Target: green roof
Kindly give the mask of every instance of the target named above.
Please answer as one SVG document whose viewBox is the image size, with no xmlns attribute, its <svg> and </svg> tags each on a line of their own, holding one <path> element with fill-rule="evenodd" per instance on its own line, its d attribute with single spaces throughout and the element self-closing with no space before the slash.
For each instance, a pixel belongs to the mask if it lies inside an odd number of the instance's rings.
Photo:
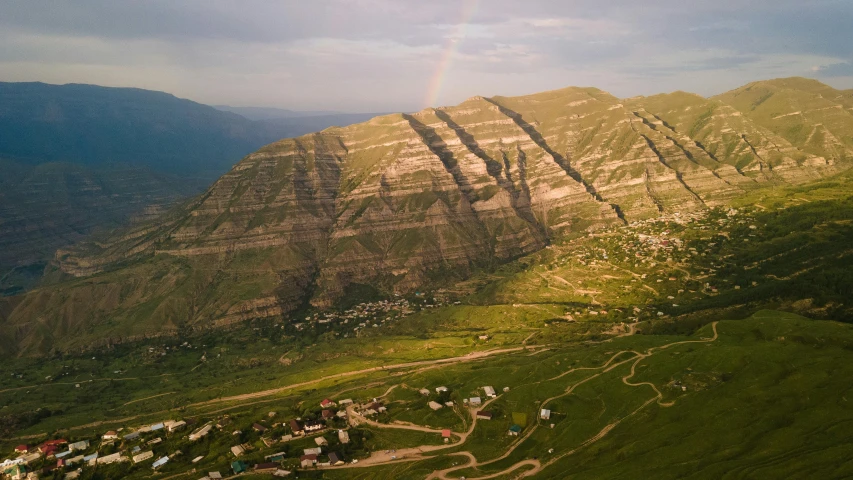
<svg viewBox="0 0 853 480">
<path fill-rule="evenodd" d="M 231 467 L 235 474 L 244 472 L 246 470 L 246 466 L 243 462 L 238 460 L 239 461 L 236 461 L 232 462 Z"/>
<path fill-rule="evenodd" d="M 513 432 L 518 433 L 522 431 L 522 427 L 516 424 L 514 424 L 508 429 Z"/>
</svg>

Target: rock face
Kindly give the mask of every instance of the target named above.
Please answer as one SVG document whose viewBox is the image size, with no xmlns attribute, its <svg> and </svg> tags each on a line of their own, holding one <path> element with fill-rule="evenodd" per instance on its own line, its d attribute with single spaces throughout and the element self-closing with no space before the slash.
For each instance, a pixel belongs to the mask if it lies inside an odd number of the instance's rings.
<svg viewBox="0 0 853 480">
<path fill-rule="evenodd" d="M 745 101 L 725 101 L 741 89 L 711 100 L 684 92 L 623 100 L 593 88 L 569 88 L 522 97 L 472 98 L 457 106 L 377 117 L 367 122 L 276 142 L 244 158 L 199 197 L 166 216 L 101 241 L 82 244 L 57 254 L 58 269 L 77 278 L 32 292 L 19 301 L 6 320 L 24 351 L 76 347 L 100 338 L 113 341 L 188 328 L 208 328 L 260 317 L 279 317 L 306 302 L 328 308 L 352 286 L 364 283 L 388 292 L 407 292 L 440 279 L 462 278 L 475 268 L 485 267 L 541 249 L 553 239 L 612 223 L 722 204 L 748 190 L 783 182 L 805 182 L 837 171 L 850 165 L 853 115 L 845 102 L 831 109 L 833 118 L 824 135 L 813 119 L 803 129 L 815 128 L 822 141 L 799 139 L 747 106 Z M 787 88 L 774 95 L 796 98 L 801 90 Z M 844 94 L 823 86 L 821 97 Z"/>
</svg>

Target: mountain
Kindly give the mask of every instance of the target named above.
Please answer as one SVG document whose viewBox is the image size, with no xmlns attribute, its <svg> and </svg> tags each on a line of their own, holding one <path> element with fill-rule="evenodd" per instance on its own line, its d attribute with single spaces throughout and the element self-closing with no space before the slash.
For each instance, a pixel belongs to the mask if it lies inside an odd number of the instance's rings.
<svg viewBox="0 0 853 480">
<path fill-rule="evenodd" d="M 177 179 L 153 172 L 144 168 L 124 165 L 112 165 L 94 169 L 66 162 L 45 163 L 33 166 L 0 160 L 0 168 L 3 172 L 0 182 L 0 263 L 2 275 L 0 279 L 0 294 L 14 294 L 29 287 L 40 278 L 46 264 L 53 256 L 57 248 L 79 241 L 95 229 L 113 229 L 126 223 L 129 218 L 139 220 L 155 216 L 159 211 L 185 195 L 186 191 Z"/>
<path fill-rule="evenodd" d="M 213 107 L 219 110 L 235 113 L 251 120 L 265 120 L 284 119 L 319 116 L 329 116 L 333 115 L 344 114 L 344 112 L 332 111 L 301 111 L 271 107 L 236 107 L 225 105 L 214 105 Z"/>
<path fill-rule="evenodd" d="M 302 116 L 290 118 L 274 118 L 257 120 L 257 123 L 261 124 L 281 134 L 280 138 L 294 137 L 323 130 L 330 127 L 339 126 L 346 126 L 367 121 L 374 117 L 384 115 L 384 113 L 341 113 L 336 114 L 309 116 Z"/>
<path fill-rule="evenodd" d="M 235 160 L 262 145 L 281 138 L 276 131 L 248 120 L 243 117 L 165 93 L 131 88 L 117 88 L 78 84 L 54 85 L 39 83 L 0 83 L 0 129 L 6 133 L 0 140 L 0 156 L 30 165 L 61 161 L 90 166 L 121 163 L 146 167 L 158 172 L 196 178 L 205 183 L 216 178 L 233 165 Z"/>
<path fill-rule="evenodd" d="M 820 148 L 771 123 L 774 116 L 750 107 L 755 101 L 736 101 L 738 90 L 710 99 L 683 92 L 622 100 L 595 88 L 570 88 L 520 97 L 474 97 L 457 106 L 374 118 L 367 122 L 275 142 L 247 156 L 198 197 L 157 220 L 56 253 L 56 269 L 75 278 L 31 291 L 9 308 L 5 323 L 23 352 L 39 352 L 216 327 L 264 317 L 278 318 L 308 304 L 324 309 L 351 295 L 405 293 L 446 284 L 542 249 L 555 242 L 631 222 L 725 206 L 751 192 L 767 187 L 804 184 L 850 168 L 852 148 L 842 141 Z M 806 131 L 819 122 L 839 138 L 851 113 L 842 94 L 822 85 L 819 96 L 842 105 L 784 117 Z M 790 80 L 753 83 L 751 89 L 775 89 L 776 101 L 794 105 L 813 96 L 812 83 Z"/>
<path fill-rule="evenodd" d="M 160 92 L 128 88 L 113 88 L 90 85 L 51 85 L 40 83 L 0 83 L 0 169 L 3 173 L 0 177 L 0 294 L 10 294 L 28 288 L 38 281 L 45 266 L 58 248 L 80 240 L 97 228 L 111 229 L 142 213 L 150 214 L 179 199 L 199 193 L 244 155 L 272 141 L 321 129 L 333 124 L 344 125 L 370 118 L 363 114 L 256 122 L 237 115 Z"/>
</svg>

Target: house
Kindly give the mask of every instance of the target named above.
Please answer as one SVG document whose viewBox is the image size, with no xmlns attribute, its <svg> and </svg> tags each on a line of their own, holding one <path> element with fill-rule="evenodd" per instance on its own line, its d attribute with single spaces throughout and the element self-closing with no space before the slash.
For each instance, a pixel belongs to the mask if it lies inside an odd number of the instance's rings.
<svg viewBox="0 0 853 480">
<path fill-rule="evenodd" d="M 132 458 L 133 463 L 139 463 L 148 459 L 153 458 L 153 455 L 154 456 L 152 451 L 147 451 L 134 456 Z"/>
<path fill-rule="evenodd" d="M 379 413 L 387 411 L 387 409 L 382 403 L 378 402 L 375 402 L 370 404 L 367 408 L 374 411 Z"/>
<path fill-rule="evenodd" d="M 298 421 L 294 419 L 289 422 L 289 425 L 293 433 L 293 435 L 298 436 L 304 435 L 305 432 L 303 426 Z"/>
<path fill-rule="evenodd" d="M 334 402 L 329 399 L 325 399 L 320 402 L 320 406 L 323 408 L 327 408 L 331 406 L 335 406 L 336 405 L 335 402 Z"/>
<path fill-rule="evenodd" d="M 69 450 L 73 451 L 78 450 L 84 450 L 88 448 L 89 446 L 89 442 L 84 440 L 85 441 L 79 441 L 68 445 Z"/>
<path fill-rule="evenodd" d="M 479 411 L 475 414 L 477 419 L 490 420 L 494 417 L 493 416 L 492 412 L 488 411 Z"/>
<path fill-rule="evenodd" d="M 341 410 L 336 413 L 336 415 L 337 417 L 343 419 L 347 417 L 347 414 L 345 410 Z"/>
<path fill-rule="evenodd" d="M 21 480 L 27 477 L 26 467 L 22 465 L 15 465 L 7 469 L 3 472 L 12 480 Z"/>
<path fill-rule="evenodd" d="M 313 432 L 321 430 L 326 427 L 324 422 L 320 420 L 311 420 L 306 422 L 305 421 L 304 430 L 306 432 Z"/>
<path fill-rule="evenodd" d="M 140 436 L 140 432 L 138 430 L 137 432 L 133 432 L 128 434 L 123 437 L 124 440 L 132 440 L 137 438 Z M 193 435 L 189 436 L 192 437 L 192 436 Z M 190 439 L 193 440 L 193 438 Z"/>
<path fill-rule="evenodd" d="M 267 463 L 260 463 L 255 465 L 254 471 L 258 473 L 271 473 L 278 469 L 278 464 L 269 462 Z"/>
<path fill-rule="evenodd" d="M 168 431 L 170 432 L 174 432 L 179 430 L 185 427 L 187 424 L 185 421 L 181 420 L 182 421 L 172 422 L 168 427 Z"/>
<path fill-rule="evenodd" d="M 436 411 L 442 408 L 442 405 L 439 403 L 434 401 L 430 401 L 429 400 L 428 405 L 432 410 Z"/>
<path fill-rule="evenodd" d="M 194 441 L 204 437 L 209 433 L 212 428 L 212 424 L 208 424 L 189 435 L 189 440 Z"/>
<path fill-rule="evenodd" d="M 445 406 L 449 407 L 453 407 L 455 405 L 453 401 L 447 401 L 449 402 L 445 402 Z"/>
<path fill-rule="evenodd" d="M 99 464 L 110 464 L 124 461 L 127 459 L 121 456 L 121 452 L 116 452 L 116 453 L 97 458 L 96 463 Z"/>
<path fill-rule="evenodd" d="M 56 439 L 52 440 L 48 440 L 46 441 L 41 445 L 46 446 L 54 446 L 58 447 L 64 445 L 68 443 L 65 439 Z"/>
<path fill-rule="evenodd" d="M 254 423 L 252 427 L 254 431 L 258 432 L 262 434 L 268 429 L 262 425 L 258 424 L 259 423 Z"/>
<path fill-rule="evenodd" d="M 338 436 L 339 440 L 342 444 L 346 444 L 350 442 L 350 440 L 348 432 L 344 430 L 338 430 Z"/>
<path fill-rule="evenodd" d="M 493 387 L 489 386 L 484 386 L 483 389 L 485 393 L 486 396 L 490 398 L 494 398 L 496 397 L 496 393 Z"/>
<path fill-rule="evenodd" d="M 314 447 L 316 448 L 311 448 L 303 449 L 304 456 L 305 455 L 319 455 L 322 453 L 322 449 L 319 447 Z"/>
<path fill-rule="evenodd" d="M 478 338 L 480 340 L 488 340 L 489 338 L 489 336 L 487 335 L 479 335 Z"/>
<path fill-rule="evenodd" d="M 18 453 L 28 453 L 29 449 L 30 448 L 26 445 L 20 445 L 15 448 L 15 452 Z"/>
<path fill-rule="evenodd" d="M 247 465 L 243 462 L 238 460 L 231 463 L 231 467 L 234 473 L 235 474 L 239 474 L 245 472 L 247 468 Z"/>
<path fill-rule="evenodd" d="M 39 447 L 40 452 L 47 458 L 51 457 L 55 454 L 58 449 L 58 447 L 51 445 L 46 446 L 42 445 L 44 446 Z"/>
<path fill-rule="evenodd" d="M 41 458 L 41 454 L 37 451 L 23 456 L 18 458 L 23 462 L 23 463 L 28 465 L 33 462 L 37 461 Z"/>
<path fill-rule="evenodd" d="M 288 442 L 293 439 L 293 435 L 289 434 L 285 434 L 287 435 L 283 435 L 281 439 L 281 442 Z"/>
<path fill-rule="evenodd" d="M 334 466 L 342 465 L 345 463 L 342 459 L 341 455 L 336 452 L 332 452 L 330 453 L 329 454 L 329 463 Z"/>
<path fill-rule="evenodd" d="M 338 402 L 340 406 L 341 405 L 349 405 L 353 404 L 353 400 L 351 399 L 343 399 Z"/>
<path fill-rule="evenodd" d="M 274 445 L 274 444 L 278 442 L 273 438 L 264 437 L 263 436 L 262 441 L 266 447 L 270 447 Z"/>
<path fill-rule="evenodd" d="M 232 446 L 230 450 L 235 456 L 239 456 L 245 452 L 245 449 L 240 445 L 236 445 L 238 446 Z"/>
<path fill-rule="evenodd" d="M 306 468 L 313 466 L 317 463 L 317 455 L 313 454 L 307 454 L 300 457 L 301 467 Z"/>
<path fill-rule="evenodd" d="M 197 456 L 190 462 L 194 464 L 199 462 L 200 461 L 205 457 L 203 456 Z"/>
<path fill-rule="evenodd" d="M 472 398 L 468 399 L 468 402 L 470 406 L 478 406 L 482 404 L 481 398 L 479 397 L 470 397 Z"/>
<path fill-rule="evenodd" d="M 73 453 L 71 450 L 70 450 L 55 454 L 55 458 L 57 459 L 61 459 Z"/>
<path fill-rule="evenodd" d="M 319 446 L 327 445 L 328 444 L 327 440 L 323 437 L 321 436 L 319 436 L 314 438 L 315 443 Z"/>
<path fill-rule="evenodd" d="M 278 452 L 264 457 L 266 461 L 271 462 L 277 462 L 283 460 L 286 454 L 285 452 Z"/>
<path fill-rule="evenodd" d="M 540 418 L 543 420 L 549 420 L 551 415 L 551 411 L 548 409 L 541 409 L 540 412 Z"/>
<path fill-rule="evenodd" d="M 97 452 L 90 455 L 86 456 L 83 457 L 83 462 L 88 463 L 86 464 L 94 465 L 99 455 Z"/>
<path fill-rule="evenodd" d="M 435 389 L 436 393 L 440 394 L 441 393 L 449 391 L 449 389 L 448 388 L 444 386 L 440 386 Z"/>
<path fill-rule="evenodd" d="M 518 436 L 521 431 L 522 431 L 522 427 L 516 424 L 514 424 L 509 428 L 508 433 L 508 435 L 513 436 Z"/>
<path fill-rule="evenodd" d="M 213 471 L 215 472 L 210 472 L 208 473 L 208 477 L 212 480 L 220 480 L 223 478 L 220 472 L 218 471 Z"/>
<path fill-rule="evenodd" d="M 419 390 L 419 393 L 425 396 L 428 396 L 430 393 L 429 389 L 423 388 Z"/>
<path fill-rule="evenodd" d="M 152 464 L 152 469 L 156 469 L 164 465 L 169 461 L 169 457 L 167 456 L 163 456 L 157 460 L 153 463 Z"/>
<path fill-rule="evenodd" d="M 149 431 L 156 431 L 164 428 L 165 427 L 164 423 L 160 423 L 152 425 L 149 427 Z"/>
<path fill-rule="evenodd" d="M 277 469 L 274 473 L 273 471 L 273 476 L 280 477 L 284 477 L 290 475 L 291 471 L 281 469 Z"/>
<path fill-rule="evenodd" d="M 503 390 L 504 394 L 505 393 L 510 391 L 510 387 L 504 387 Z"/>
<path fill-rule="evenodd" d="M 451 437 L 451 430 L 449 429 L 443 429 L 442 432 L 442 437 L 446 439 L 452 438 Z"/>
<path fill-rule="evenodd" d="M 324 419 L 328 419 L 333 417 L 336 415 L 335 414 L 332 410 L 328 409 L 323 409 L 321 413 L 321 417 Z"/>
<path fill-rule="evenodd" d="M 161 437 L 157 437 L 147 442 L 147 445 L 154 445 L 162 442 L 162 438 Z"/>
</svg>

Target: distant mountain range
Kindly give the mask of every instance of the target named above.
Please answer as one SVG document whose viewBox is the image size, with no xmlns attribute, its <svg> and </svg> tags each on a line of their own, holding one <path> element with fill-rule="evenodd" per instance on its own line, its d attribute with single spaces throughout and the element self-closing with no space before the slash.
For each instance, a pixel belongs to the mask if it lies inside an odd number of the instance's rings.
<svg viewBox="0 0 853 480">
<path fill-rule="evenodd" d="M 333 111 L 301 111 L 270 107 L 236 107 L 225 105 L 214 105 L 213 107 L 219 110 L 235 113 L 251 120 L 268 120 L 320 116 L 330 116 L 334 115 L 345 114 L 345 112 Z"/>
<path fill-rule="evenodd" d="M 141 213 L 160 210 L 181 198 L 197 194 L 247 154 L 268 143 L 337 125 L 345 125 L 367 119 L 369 115 L 352 114 L 257 121 L 165 93 L 131 88 L 116 88 L 76 84 L 0 83 L 0 251 L 0 294 L 17 292 L 32 285 L 40 276 L 40 270 L 58 247 L 80 240 L 96 228 L 112 228 Z"/>
<path fill-rule="evenodd" d="M 853 166 L 853 96 L 812 80 L 793 78 L 752 83 L 710 99 L 683 92 L 622 100 L 596 88 L 569 88 L 520 97 L 474 97 L 457 106 L 382 116 L 366 122 L 275 142 L 245 157 L 202 194 L 155 220 L 57 252 L 55 274 L 76 277 L 34 290 L 1 310 L 22 351 L 80 347 L 96 341 L 123 341 L 182 330 L 212 328 L 256 318 L 278 318 L 308 303 L 323 309 L 366 286 L 390 295 L 442 284 L 544 248 L 552 242 L 607 226 L 724 205 L 750 191 L 785 184 L 805 184 Z"/>
</svg>

